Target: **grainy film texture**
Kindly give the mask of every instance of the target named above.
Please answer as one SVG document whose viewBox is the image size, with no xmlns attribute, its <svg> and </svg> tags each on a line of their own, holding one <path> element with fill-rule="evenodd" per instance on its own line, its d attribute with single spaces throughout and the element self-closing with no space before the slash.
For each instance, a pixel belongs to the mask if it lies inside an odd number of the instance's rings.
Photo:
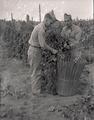
<svg viewBox="0 0 94 120">
<path fill-rule="evenodd" d="M 94 120 L 94 0 L 0 0 L 0 120 Z"/>
</svg>

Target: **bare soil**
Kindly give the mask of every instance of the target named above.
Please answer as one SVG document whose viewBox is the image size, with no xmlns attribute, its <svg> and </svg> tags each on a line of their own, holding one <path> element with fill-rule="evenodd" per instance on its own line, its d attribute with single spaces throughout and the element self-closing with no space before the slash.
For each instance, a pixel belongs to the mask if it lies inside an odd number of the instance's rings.
<svg viewBox="0 0 94 120">
<path fill-rule="evenodd" d="M 7 58 L 7 50 L 2 45 L 6 43 L 1 43 L 3 44 L 0 44 L 0 77 L 1 85 L 0 90 L 1 88 L 0 105 L 0 120 L 70 120 L 66 118 L 63 115 L 64 106 L 67 106 L 74 103 L 77 99 L 82 97 L 79 95 L 77 95 L 69 97 L 63 97 L 56 95 L 55 96 L 51 95 L 47 95 L 44 97 L 34 97 L 31 92 L 31 83 L 30 78 L 29 67 L 26 67 L 22 62 L 15 59 L 13 59 Z M 94 80 L 94 66 L 90 65 L 89 68 L 91 72 L 90 77 L 92 77 L 92 75 Z M 2 40 L 0 41 L 2 42 Z"/>
</svg>

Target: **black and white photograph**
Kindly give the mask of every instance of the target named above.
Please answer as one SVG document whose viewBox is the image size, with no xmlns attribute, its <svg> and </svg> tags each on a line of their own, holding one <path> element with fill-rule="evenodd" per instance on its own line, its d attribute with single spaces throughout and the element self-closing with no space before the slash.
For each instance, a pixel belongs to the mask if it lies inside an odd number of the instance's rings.
<svg viewBox="0 0 94 120">
<path fill-rule="evenodd" d="M 94 0 L 0 0 L 0 120 L 94 120 Z"/>
</svg>

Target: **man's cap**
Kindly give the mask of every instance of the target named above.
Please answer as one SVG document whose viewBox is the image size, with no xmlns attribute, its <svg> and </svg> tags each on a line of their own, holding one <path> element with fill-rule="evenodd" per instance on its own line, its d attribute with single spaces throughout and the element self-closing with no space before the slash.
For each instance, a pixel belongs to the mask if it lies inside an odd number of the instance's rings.
<svg viewBox="0 0 94 120">
<path fill-rule="evenodd" d="M 51 15 L 48 13 L 46 15 L 45 13 L 44 19 L 48 18 L 53 20 Z"/>
<path fill-rule="evenodd" d="M 49 13 L 51 16 L 54 22 L 55 21 L 57 20 L 55 16 L 53 9 L 52 11 L 49 12 Z"/>
<path fill-rule="evenodd" d="M 48 18 L 52 20 L 53 20 L 53 22 L 57 20 L 55 16 L 53 9 L 52 11 L 48 12 L 50 13 L 45 14 L 44 19 Z"/>
<path fill-rule="evenodd" d="M 68 19 L 72 20 L 72 19 L 71 15 L 70 15 L 66 13 L 64 15 L 64 19 Z"/>
</svg>

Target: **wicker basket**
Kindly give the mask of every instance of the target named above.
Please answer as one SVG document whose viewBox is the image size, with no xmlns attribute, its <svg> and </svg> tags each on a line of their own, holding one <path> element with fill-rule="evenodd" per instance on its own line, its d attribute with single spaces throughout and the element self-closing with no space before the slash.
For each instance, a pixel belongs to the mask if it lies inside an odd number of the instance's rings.
<svg viewBox="0 0 94 120">
<path fill-rule="evenodd" d="M 79 79 L 84 68 L 84 64 L 85 65 L 80 58 L 76 63 L 73 61 L 75 59 L 72 57 L 69 56 L 71 55 L 66 55 L 68 56 L 64 58 L 66 59 L 62 59 L 62 57 L 58 56 L 57 67 L 57 92 L 59 95 L 66 96 L 71 96 L 77 94 L 77 90 L 79 89 L 77 89 L 79 86 Z"/>
</svg>

